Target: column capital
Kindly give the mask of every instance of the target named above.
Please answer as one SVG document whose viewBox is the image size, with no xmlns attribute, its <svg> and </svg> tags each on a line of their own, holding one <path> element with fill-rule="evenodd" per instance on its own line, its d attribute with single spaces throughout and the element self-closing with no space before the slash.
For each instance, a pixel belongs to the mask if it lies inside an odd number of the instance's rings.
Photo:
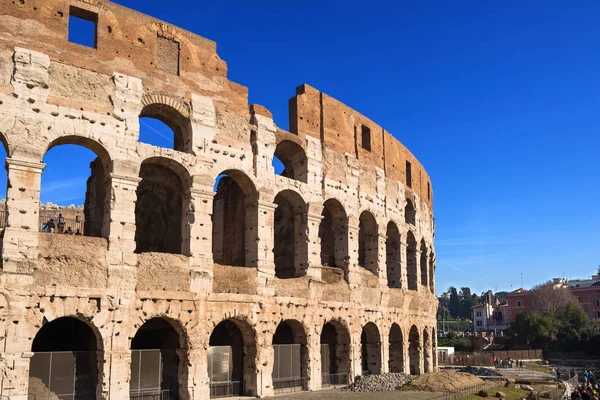
<svg viewBox="0 0 600 400">
<path fill-rule="evenodd" d="M 358 227 L 360 226 L 356 225 L 348 224 L 348 231 L 358 232 L 360 228 Z"/>
<path fill-rule="evenodd" d="M 140 181 L 141 183 L 142 178 L 135 176 L 123 175 L 114 173 L 110 173 L 110 175 L 111 179 L 115 182 L 126 184 L 135 185 L 139 184 Z"/>
<path fill-rule="evenodd" d="M 269 201 L 263 200 L 258 199 L 260 200 L 257 200 L 258 208 L 259 210 L 268 211 L 272 211 L 274 212 L 278 205 Z"/>
<path fill-rule="evenodd" d="M 322 215 L 318 214 L 308 213 L 307 216 L 307 220 L 310 222 L 316 222 L 320 223 L 322 221 L 323 217 Z"/>
<path fill-rule="evenodd" d="M 40 173 L 40 175 L 46 166 L 46 164 L 44 163 L 27 160 L 18 159 L 10 158 L 6 158 L 6 165 L 12 169 L 24 171 L 29 170 L 38 170 L 33 172 Z"/>
</svg>

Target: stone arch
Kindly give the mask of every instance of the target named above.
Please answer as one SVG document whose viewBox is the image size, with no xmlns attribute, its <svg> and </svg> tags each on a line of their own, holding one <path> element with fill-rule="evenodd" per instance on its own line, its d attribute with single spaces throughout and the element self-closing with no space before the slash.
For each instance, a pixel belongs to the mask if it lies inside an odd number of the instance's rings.
<svg viewBox="0 0 600 400">
<path fill-rule="evenodd" d="M 185 218 L 189 205 L 190 198 L 186 195 L 189 189 L 190 176 L 186 168 L 172 159 L 161 157 L 151 157 L 142 162 L 139 175 L 141 180 L 136 191 L 137 200 L 135 207 L 136 231 L 135 235 L 136 253 L 155 252 L 189 255 L 183 245 L 189 237 L 189 227 Z"/>
<path fill-rule="evenodd" d="M 399 325 L 395 323 L 393 323 L 390 330 L 389 337 L 389 373 L 400 373 L 404 372 L 404 360 L 403 341 L 403 337 L 401 329 Z"/>
<path fill-rule="evenodd" d="M 83 216 L 76 212 L 75 215 L 62 215 L 62 210 L 40 210 L 40 228 L 45 232 L 55 232 L 60 233 L 72 231 L 73 234 L 81 234 L 88 236 L 108 238 L 110 233 L 110 174 L 112 170 L 112 158 L 105 146 L 95 139 L 86 136 L 72 135 L 64 135 L 51 140 L 42 153 L 40 158 L 41 162 L 51 150 L 60 146 L 67 145 L 80 146 L 94 153 L 96 157 L 90 164 L 90 174 L 86 182 L 86 190 L 83 208 Z M 45 175 L 43 171 L 41 179 L 40 199 L 43 195 Z M 61 227 L 58 220 L 63 218 L 64 223 Z M 70 165 L 72 171 L 74 166 Z"/>
<path fill-rule="evenodd" d="M 226 170 L 217 176 L 213 201 L 212 226 L 212 243 L 213 261 L 220 265 L 243 266 L 251 267 L 256 265 L 258 246 L 255 229 L 251 228 L 258 226 L 258 193 L 252 179 L 242 171 L 236 170 Z"/>
<path fill-rule="evenodd" d="M 431 343 L 431 338 L 428 329 L 424 327 L 423 334 L 423 352 L 424 364 L 423 362 L 424 369 L 424 373 L 432 372 L 432 356 L 431 352 L 432 348 Z"/>
<path fill-rule="evenodd" d="M 274 154 L 274 158 L 280 161 L 283 165 L 284 169 L 280 175 L 292 179 L 306 183 L 308 179 L 308 160 L 304 149 L 298 144 L 290 140 L 283 140 L 277 144 Z"/>
<path fill-rule="evenodd" d="M 421 285 L 427 288 L 428 286 L 428 276 L 429 278 L 428 269 L 428 259 L 427 261 L 428 252 L 426 244 L 424 239 L 422 239 L 420 249 L 420 263 L 421 281 Z"/>
<path fill-rule="evenodd" d="M 273 336 L 274 360 L 272 376 L 273 382 L 273 387 L 276 392 L 287 388 L 298 387 L 302 387 L 303 391 L 307 389 L 307 384 L 306 380 L 309 375 L 309 356 L 307 344 L 308 343 L 306 331 L 302 323 L 296 320 L 288 319 L 279 323 Z"/>
<path fill-rule="evenodd" d="M 361 337 L 361 366 L 363 375 L 380 374 L 382 365 L 381 348 L 381 341 L 380 332 L 376 324 L 372 322 L 369 322 L 363 326 Z"/>
<path fill-rule="evenodd" d="M 173 146 L 173 150 L 190 153 L 193 153 L 193 132 L 190 117 L 190 113 L 188 107 L 177 100 L 162 94 L 151 94 L 143 96 L 142 102 L 143 107 L 140 112 L 139 118 L 152 118 L 160 121 L 172 129 L 174 135 Z"/>
<path fill-rule="evenodd" d="M 287 189 L 277 194 L 274 200 L 276 207 L 274 214 L 274 247 L 273 247 L 275 267 L 275 275 L 279 278 L 292 278 L 305 275 L 308 262 L 308 245 L 306 233 L 307 229 L 306 204 L 299 194 L 291 190 Z"/>
<path fill-rule="evenodd" d="M 170 397 L 178 397 L 188 398 L 187 387 L 188 364 L 186 359 L 187 355 L 187 337 L 180 323 L 170 318 L 160 317 L 153 317 L 140 326 L 131 340 L 131 365 L 130 394 L 137 394 L 145 393 L 150 395 L 168 391 Z"/>
<path fill-rule="evenodd" d="M 410 199 L 406 199 L 406 204 L 404 209 L 405 219 L 405 223 L 407 224 L 416 225 L 416 210 L 412 200 Z"/>
<path fill-rule="evenodd" d="M 211 397 L 256 395 L 257 391 L 256 372 L 256 359 L 257 353 L 255 332 L 248 322 L 235 318 L 231 318 L 223 320 L 213 328 L 209 340 L 208 371 L 210 383 Z"/>
<path fill-rule="evenodd" d="M 347 275 L 348 253 L 348 217 L 342 204 L 336 199 L 331 198 L 325 201 L 322 213 L 323 217 L 319 226 L 319 236 L 321 244 L 320 256 L 322 265 L 343 269 Z"/>
<path fill-rule="evenodd" d="M 9 142 L 6 136 L 3 132 L 4 131 L 0 130 L 0 143 L 3 147 L 5 151 L 7 157 L 10 157 L 12 154 L 12 146 Z"/>
<path fill-rule="evenodd" d="M 368 211 L 364 211 L 360 214 L 359 223 L 359 237 L 358 260 L 359 266 L 371 271 L 374 275 L 378 276 L 378 249 L 379 245 L 378 240 L 379 236 L 377 222 L 372 213 Z"/>
<path fill-rule="evenodd" d="M 101 389 L 103 360 L 102 353 L 103 345 L 101 336 L 96 328 L 89 322 L 76 317 L 66 316 L 44 323 L 33 339 L 31 351 L 34 353 L 30 361 L 29 376 L 29 396 L 37 398 L 51 397 L 57 393 L 62 394 L 73 393 L 74 398 L 94 398 L 100 395 Z"/>
<path fill-rule="evenodd" d="M 336 320 L 331 320 L 324 324 L 320 336 L 322 386 L 340 385 L 347 384 L 349 380 L 350 368 L 350 346 L 351 340 L 349 332 L 344 324 Z"/>
<path fill-rule="evenodd" d="M 392 221 L 390 221 L 387 226 L 386 235 L 386 266 L 388 287 L 393 288 L 401 288 L 402 286 L 401 281 L 402 273 L 400 251 L 401 253 L 401 237 L 397 225 Z"/>
<path fill-rule="evenodd" d="M 409 230 L 407 233 L 407 272 L 408 290 L 418 290 L 417 262 L 417 242 L 413 233 Z"/>
<path fill-rule="evenodd" d="M 410 330 L 409 337 L 409 351 L 410 371 L 409 371 L 411 375 L 421 375 L 421 362 L 420 364 L 421 356 L 421 347 L 419 331 L 415 325 L 413 325 Z"/>
</svg>

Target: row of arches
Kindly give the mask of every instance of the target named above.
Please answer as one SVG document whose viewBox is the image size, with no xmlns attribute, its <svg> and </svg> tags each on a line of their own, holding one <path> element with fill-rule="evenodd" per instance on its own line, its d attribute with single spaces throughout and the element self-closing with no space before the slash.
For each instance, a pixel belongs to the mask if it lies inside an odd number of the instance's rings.
<svg viewBox="0 0 600 400">
<path fill-rule="evenodd" d="M 193 207 L 189 190 L 191 178 L 186 168 L 174 160 L 163 157 L 149 157 L 141 163 L 135 201 L 135 253 L 158 252 L 190 255 L 191 230 L 194 220 L 188 216 Z M 251 178 L 240 170 L 227 170 L 217 176 L 215 184 L 211 218 L 212 230 L 212 259 L 216 264 L 252 267 L 256 265 L 257 243 L 253 227 L 258 225 L 258 192 Z M 397 222 L 389 221 L 386 232 L 385 254 L 379 255 L 379 228 L 375 217 L 370 211 L 363 211 L 359 217 L 358 248 L 358 265 L 380 277 L 383 268 L 387 273 L 388 285 L 393 288 L 402 288 L 402 259 L 403 243 L 406 243 L 406 275 L 407 289 L 418 290 L 418 280 L 424 286 L 433 286 L 434 255 L 423 239 L 418 245 L 411 229 L 402 239 Z M 283 279 L 304 276 L 308 267 L 308 205 L 297 191 L 289 189 L 280 192 L 274 197 L 273 256 L 276 276 Z M 99 155 L 90 165 L 91 174 L 87 180 L 84 204 L 85 226 L 82 230 L 84 235 L 109 237 L 111 204 L 111 161 L 107 151 L 93 140 L 74 137 L 65 137 L 53 142 L 50 147 L 77 144 L 88 147 Z M 320 260 L 322 265 L 342 269 L 347 273 L 349 268 L 349 218 L 343 205 L 335 198 L 323 202 L 318 234 L 320 242 Z M 407 199 L 405 215 L 409 218 L 414 207 L 411 201 Z M 378 265 L 385 258 L 385 267 Z M 417 250 L 422 255 L 417 260 Z"/>
<path fill-rule="evenodd" d="M 33 339 L 31 360 L 29 370 L 29 397 L 48 398 L 54 395 L 76 398 L 95 398 L 101 393 L 104 360 L 102 340 L 92 324 L 75 317 L 63 317 L 44 324 Z M 348 384 L 352 378 L 352 359 L 354 352 L 350 333 L 343 321 L 334 319 L 324 323 L 320 330 L 319 348 L 310 348 L 305 326 L 297 320 L 289 319 L 279 323 L 272 337 L 272 383 L 276 393 L 290 389 L 308 389 L 308 378 L 315 379 L 314 371 L 310 371 L 310 352 L 319 351 L 321 360 L 320 376 L 323 387 Z M 189 347 L 186 336 L 176 321 L 158 317 L 146 321 L 138 330 L 130 342 L 130 363 L 129 392 L 131 397 L 156 394 L 170 399 L 187 398 L 187 377 L 191 366 L 188 360 Z M 257 340 L 253 328 L 240 318 L 224 319 L 214 327 L 210 336 L 206 363 L 211 397 L 257 395 L 261 382 L 257 381 Z M 426 328 L 420 331 L 413 325 L 405 338 L 399 324 L 393 323 L 388 334 L 387 349 L 382 348 L 383 338 L 377 325 L 369 321 L 362 328 L 360 339 L 360 371 L 354 370 L 354 374 L 378 374 L 385 370 L 416 375 L 433 371 L 436 367 L 433 355 L 435 328 Z M 388 353 L 387 368 L 383 367 L 384 353 Z"/>
</svg>

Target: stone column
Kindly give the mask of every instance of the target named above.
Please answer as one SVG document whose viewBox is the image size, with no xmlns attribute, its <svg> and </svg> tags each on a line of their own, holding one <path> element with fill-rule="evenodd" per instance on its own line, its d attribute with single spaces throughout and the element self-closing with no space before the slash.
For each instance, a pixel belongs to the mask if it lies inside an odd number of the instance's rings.
<svg viewBox="0 0 600 400">
<path fill-rule="evenodd" d="M 257 344 L 256 362 L 257 372 L 257 390 L 256 397 L 266 397 L 273 396 L 274 392 L 272 377 L 274 358 L 274 352 L 272 344 L 273 336 L 270 332 L 261 332 L 257 330 L 257 338 L 256 336 Z"/>
<path fill-rule="evenodd" d="M 2 393 L 6 396 L 8 400 L 28 400 L 29 372 L 30 360 L 34 353 L 30 352 L 14 352 L 10 353 L 2 353 L 2 358 L 1 365 L 3 374 L 2 387 Z"/>
<path fill-rule="evenodd" d="M 315 279 L 320 280 L 322 267 L 321 260 L 321 243 L 319 235 L 319 228 L 323 218 L 321 214 L 323 209 L 322 204 L 308 204 L 306 217 L 307 253 L 308 266 L 307 275 Z"/>
<path fill-rule="evenodd" d="M 211 218 L 214 193 L 211 188 L 195 188 L 191 187 L 189 194 L 189 209 L 185 216 L 185 220 L 188 227 L 189 235 L 189 239 L 184 247 L 190 257 L 191 279 L 191 292 L 200 293 L 207 293 L 211 291 L 212 285 L 213 260 L 212 253 L 212 222 Z"/>
<path fill-rule="evenodd" d="M 106 360 L 109 360 L 109 369 L 105 371 L 105 379 L 109 381 L 108 390 L 108 399 L 125 399 L 129 398 L 131 371 L 131 351 L 126 344 L 120 344 L 117 349 L 106 351 L 104 356 Z"/>
<path fill-rule="evenodd" d="M 309 363 L 308 368 L 309 372 L 308 381 L 308 391 L 320 390 L 322 388 L 321 363 L 320 338 L 320 335 L 313 332 L 307 338 L 307 343 L 309 358 Z"/>
<path fill-rule="evenodd" d="M 246 223 L 247 237 L 246 255 L 247 259 L 254 260 L 253 265 L 256 265 L 258 269 L 259 286 L 266 287 L 266 280 L 275 277 L 275 269 L 273 249 L 274 247 L 274 216 L 276 204 L 268 201 L 260 200 L 248 207 Z M 253 251 L 248 246 L 252 245 L 257 249 Z M 251 210 L 257 210 L 255 217 L 251 216 L 254 212 Z"/>
<path fill-rule="evenodd" d="M 360 294 L 355 289 L 361 285 L 361 276 L 359 270 L 358 259 L 359 237 L 359 225 L 349 221 L 348 228 L 348 262 L 347 266 L 348 274 L 348 281 L 351 291 L 351 301 L 360 299 Z"/>
<path fill-rule="evenodd" d="M 409 374 L 410 374 L 410 345 L 409 338 L 408 334 L 403 334 L 402 340 L 402 345 L 403 363 L 404 373 Z"/>
<path fill-rule="evenodd" d="M 381 366 L 381 373 L 389 373 L 389 362 L 390 358 L 389 351 L 389 330 L 387 330 L 388 334 L 385 334 L 385 332 L 380 332 L 381 340 L 381 359 L 382 357 Z"/>
<path fill-rule="evenodd" d="M 108 257 L 109 273 L 109 286 L 125 290 L 135 290 L 135 277 L 137 261 L 135 237 L 136 228 L 135 221 L 135 205 L 137 198 L 136 190 L 141 179 L 136 176 L 111 173 L 110 177 L 112 196 L 110 205 L 109 246 Z"/>
<path fill-rule="evenodd" d="M 422 292 L 423 290 L 421 282 L 420 260 L 421 258 L 421 250 L 417 249 L 415 251 L 416 272 L 416 284 L 417 290 L 418 292 Z"/>
<path fill-rule="evenodd" d="M 361 339 L 362 329 L 359 329 L 355 334 L 350 333 L 351 337 L 351 345 L 349 359 L 350 357 L 350 379 L 352 383 L 357 375 L 361 375 L 362 371 L 362 364 L 361 343 Z"/>
<path fill-rule="evenodd" d="M 401 240 L 400 247 L 400 288 L 404 289 L 408 289 L 407 268 L 407 243 Z"/>
<path fill-rule="evenodd" d="M 377 265 L 377 275 L 379 279 L 380 286 L 383 288 L 387 288 L 387 277 L 386 258 L 387 260 L 386 251 L 386 243 L 387 237 L 384 230 L 384 232 L 379 232 L 377 239 L 378 250 Z M 382 228 L 385 230 L 385 226 Z M 379 229 L 381 230 L 381 226 Z"/>
<path fill-rule="evenodd" d="M 41 226 L 39 216 L 41 177 L 45 164 L 24 159 L 6 158 L 6 166 L 8 177 L 6 207 L 6 225 L 2 247 L 3 267 L 4 273 L 15 274 L 31 274 L 31 268 L 38 258 L 38 235 Z"/>
<path fill-rule="evenodd" d="M 422 269 L 420 269 L 420 272 L 421 284 L 423 287 L 423 291 L 425 292 L 430 291 L 429 284 L 429 265 L 430 255 L 427 251 L 425 254 L 425 278 L 426 278 L 425 282 L 423 282 Z"/>
</svg>

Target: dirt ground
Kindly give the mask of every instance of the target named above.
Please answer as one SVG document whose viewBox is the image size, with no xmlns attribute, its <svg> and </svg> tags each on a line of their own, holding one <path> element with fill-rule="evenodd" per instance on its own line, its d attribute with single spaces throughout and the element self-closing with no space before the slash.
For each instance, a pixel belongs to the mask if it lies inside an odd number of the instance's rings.
<svg viewBox="0 0 600 400">
<path fill-rule="evenodd" d="M 279 395 L 273 398 L 277 400 L 319 400 L 323 399 L 330 400 L 343 400 L 347 399 L 354 400 L 425 400 L 435 398 L 443 393 L 404 391 L 375 392 L 365 393 L 343 392 L 333 389 L 320 391 L 295 393 L 287 395 Z"/>
<path fill-rule="evenodd" d="M 451 371 L 441 371 L 438 372 L 421 375 L 407 385 L 406 389 L 413 388 L 420 391 L 439 392 L 451 392 L 460 390 L 479 385 L 484 383 L 484 381 L 477 377 L 470 374 Z"/>
</svg>

